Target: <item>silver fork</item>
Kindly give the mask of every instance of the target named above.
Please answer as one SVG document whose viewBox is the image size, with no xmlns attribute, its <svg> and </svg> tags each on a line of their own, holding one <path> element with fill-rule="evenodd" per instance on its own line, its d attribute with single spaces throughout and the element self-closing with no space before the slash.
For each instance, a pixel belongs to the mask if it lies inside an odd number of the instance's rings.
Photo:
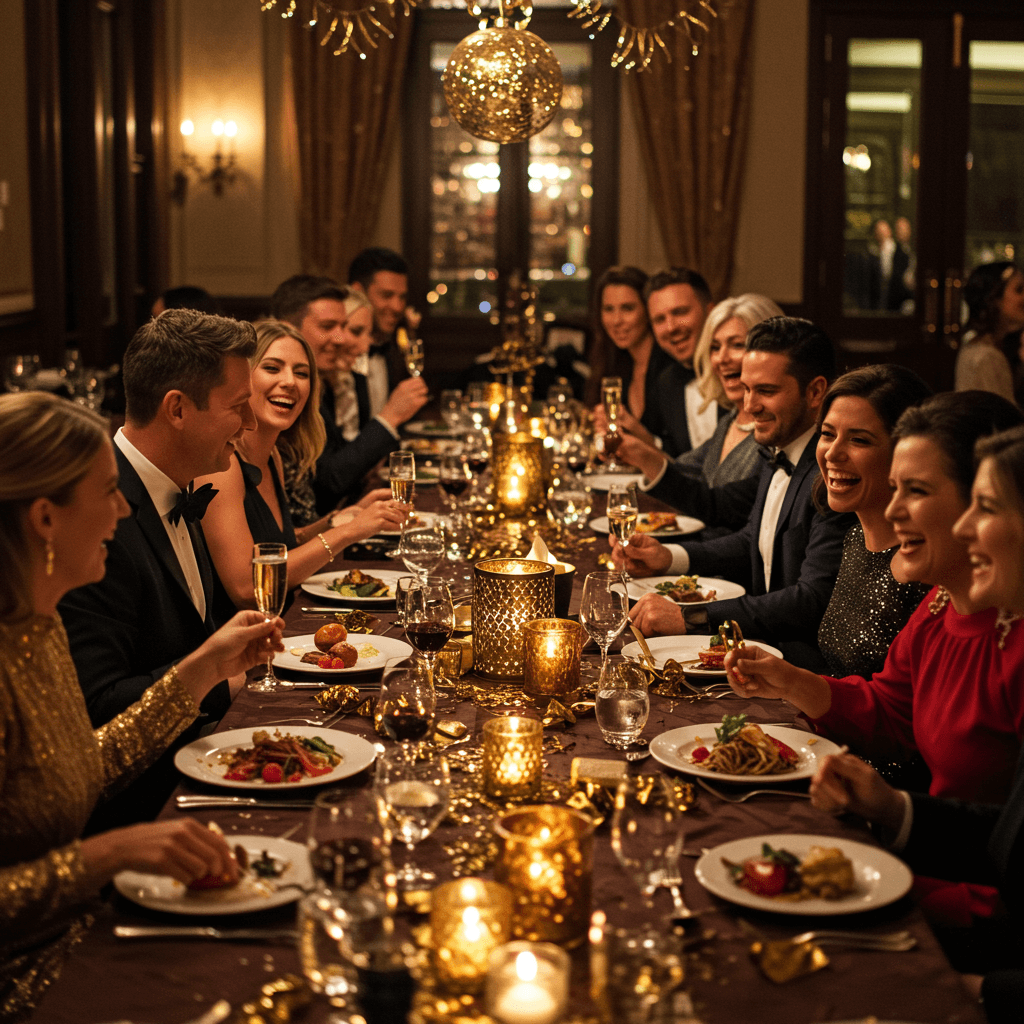
<svg viewBox="0 0 1024 1024">
<path fill-rule="evenodd" d="M 874 949 L 897 952 L 912 949 L 916 944 L 916 939 L 907 931 L 884 934 L 878 934 L 821 930 L 811 930 L 795 936 L 786 941 L 796 944 L 807 942 L 814 942 L 820 945 L 839 945 L 857 948 Z"/>
<path fill-rule="evenodd" d="M 302 723 L 312 726 L 322 727 L 326 725 L 342 715 L 345 712 L 338 710 L 321 719 L 314 719 L 303 717 L 295 717 L 260 723 L 252 727 L 258 729 L 267 726 L 298 723 Z"/>
<path fill-rule="evenodd" d="M 698 776 L 693 776 L 694 779 L 700 787 L 723 801 L 736 804 L 741 803 L 755 796 L 762 795 L 778 795 L 806 799 L 810 798 L 809 793 L 794 790 L 758 789 L 748 791 L 742 794 L 726 794 L 713 787 Z"/>
<path fill-rule="evenodd" d="M 684 920 L 700 916 L 704 911 L 692 911 L 686 905 L 681 892 L 682 880 L 680 870 L 676 863 L 671 863 L 662 870 L 659 878 L 658 886 L 669 890 L 674 904 L 673 919 Z"/>
</svg>

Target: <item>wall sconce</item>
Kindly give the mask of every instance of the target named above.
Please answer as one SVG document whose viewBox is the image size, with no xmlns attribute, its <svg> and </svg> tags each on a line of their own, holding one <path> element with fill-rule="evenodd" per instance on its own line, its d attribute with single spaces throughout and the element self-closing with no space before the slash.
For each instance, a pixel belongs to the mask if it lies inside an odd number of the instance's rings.
<svg viewBox="0 0 1024 1024">
<path fill-rule="evenodd" d="M 215 195 L 221 196 L 225 186 L 234 182 L 235 155 L 234 140 L 237 134 L 237 124 L 233 121 L 224 121 L 217 119 L 211 126 L 211 131 L 217 142 L 210 173 L 204 173 L 196 156 L 184 148 L 181 154 L 181 166 L 174 172 L 171 196 L 178 205 L 183 205 L 187 197 L 188 185 L 188 171 L 194 171 L 198 181 L 210 184 Z M 194 134 L 195 126 L 192 121 L 185 119 L 180 126 L 182 138 L 187 139 Z M 228 152 L 225 156 L 222 147 L 222 140 L 225 136 L 228 140 Z"/>
</svg>

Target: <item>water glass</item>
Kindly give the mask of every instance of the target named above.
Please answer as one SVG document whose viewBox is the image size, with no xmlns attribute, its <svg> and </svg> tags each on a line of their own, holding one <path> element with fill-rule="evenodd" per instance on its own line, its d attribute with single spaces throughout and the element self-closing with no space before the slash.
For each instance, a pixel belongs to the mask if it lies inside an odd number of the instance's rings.
<svg viewBox="0 0 1024 1024">
<path fill-rule="evenodd" d="M 593 640 L 597 643 L 602 652 L 601 673 L 598 688 L 602 688 L 608 684 L 608 650 L 612 642 L 624 629 L 628 618 L 628 598 L 621 574 L 617 572 L 599 571 L 588 574 L 584 583 L 580 609 L 580 620 Z"/>
<path fill-rule="evenodd" d="M 407 569 L 420 579 L 424 579 L 437 567 L 444 557 L 445 551 L 445 542 L 443 524 L 435 520 L 431 525 L 404 529 L 402 533 L 398 551 Z"/>
<path fill-rule="evenodd" d="M 667 779 L 663 775 L 625 778 L 618 786 L 612 823 L 611 844 L 620 864 L 636 883 L 648 907 L 652 907 L 652 898 L 666 868 L 676 870 L 683 845 L 682 814 Z"/>
<path fill-rule="evenodd" d="M 616 678 L 609 673 L 607 680 L 603 676 L 596 692 L 595 703 L 595 712 L 598 725 L 605 742 L 617 749 L 624 750 L 638 739 L 648 720 L 650 703 L 646 676 L 641 672 L 623 671 L 629 667 L 622 664 Z"/>
</svg>

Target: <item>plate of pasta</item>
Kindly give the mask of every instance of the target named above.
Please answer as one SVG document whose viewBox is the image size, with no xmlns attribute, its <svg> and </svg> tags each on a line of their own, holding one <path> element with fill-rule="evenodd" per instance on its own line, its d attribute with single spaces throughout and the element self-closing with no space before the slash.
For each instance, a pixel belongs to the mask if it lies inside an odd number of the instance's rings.
<svg viewBox="0 0 1024 1024">
<path fill-rule="evenodd" d="M 651 741 L 649 750 L 654 758 L 666 766 L 685 773 L 726 782 L 748 783 L 767 778 L 777 781 L 790 781 L 813 777 L 821 758 L 841 751 L 831 740 L 798 729 L 772 725 L 763 727 L 746 721 L 746 715 L 726 716 L 718 726 L 713 723 L 681 727 L 662 734 Z"/>
</svg>

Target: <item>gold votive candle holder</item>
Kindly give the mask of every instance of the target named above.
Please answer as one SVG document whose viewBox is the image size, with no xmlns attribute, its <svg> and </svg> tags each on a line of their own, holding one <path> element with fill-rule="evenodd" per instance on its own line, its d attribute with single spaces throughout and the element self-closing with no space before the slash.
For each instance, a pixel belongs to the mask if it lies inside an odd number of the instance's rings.
<svg viewBox="0 0 1024 1024">
<path fill-rule="evenodd" d="M 507 811 L 498 817 L 494 827 L 500 846 L 494 874 L 496 880 L 507 885 L 513 894 L 513 937 L 572 945 L 585 937 L 590 914 L 594 824 L 588 817 L 570 808 L 552 805 L 534 805 Z"/>
<path fill-rule="evenodd" d="M 554 568 L 548 563 L 525 559 L 498 558 L 476 563 L 474 569 L 475 581 L 473 607 L 473 656 L 476 673 L 497 680 L 520 679 L 524 673 L 522 626 L 525 622 L 554 615 Z"/>
<path fill-rule="evenodd" d="M 490 953 L 508 942 L 510 937 L 512 904 L 510 891 L 502 884 L 477 878 L 462 878 L 441 884 L 432 892 L 430 919 L 432 956 L 439 980 L 448 990 L 468 993 L 482 991 L 487 976 Z"/>
<path fill-rule="evenodd" d="M 508 392 L 504 383 L 496 381 L 491 381 L 484 386 L 484 399 L 488 408 L 489 427 L 493 430 L 501 417 L 504 410 L 504 406 L 508 396 Z"/>
<path fill-rule="evenodd" d="M 545 507 L 548 484 L 542 439 L 522 431 L 514 433 L 495 433 L 492 442 L 492 484 L 494 495 L 494 503 L 499 512 L 511 517 L 525 517 Z"/>
<path fill-rule="evenodd" d="M 580 623 L 565 619 L 548 618 L 534 620 L 523 625 L 524 653 L 524 691 L 532 697 L 562 697 L 579 690 L 581 653 L 586 640 L 586 631 Z"/>
<path fill-rule="evenodd" d="M 512 801 L 534 798 L 539 792 L 541 783 L 543 726 L 539 720 L 517 716 L 495 718 L 485 724 L 483 730 L 483 784 L 485 792 L 496 799 Z"/>
<path fill-rule="evenodd" d="M 563 1019 L 566 1012 L 569 993 L 569 958 L 565 952 L 553 944 L 522 941 L 514 941 L 494 950 L 490 957 L 490 967 L 487 978 L 486 1007 L 488 1015 L 503 1024 L 552 1024 Z"/>
</svg>

